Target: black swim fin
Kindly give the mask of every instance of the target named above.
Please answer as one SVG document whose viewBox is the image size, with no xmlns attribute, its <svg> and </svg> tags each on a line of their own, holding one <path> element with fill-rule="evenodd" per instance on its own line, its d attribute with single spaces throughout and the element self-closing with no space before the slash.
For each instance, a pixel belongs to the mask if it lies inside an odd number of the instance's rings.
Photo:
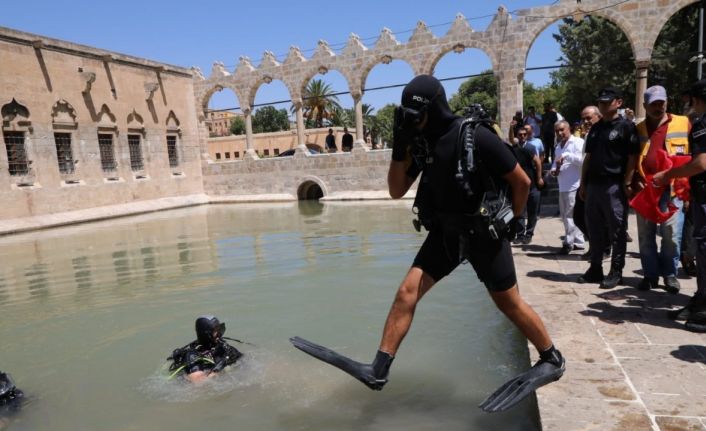
<svg viewBox="0 0 706 431">
<path fill-rule="evenodd" d="M 372 364 L 366 364 L 355 361 L 327 348 L 295 336 L 290 338 L 290 342 L 298 349 L 320 360 L 336 367 L 356 378 L 371 389 L 380 391 L 387 382 L 387 377 L 389 369 L 394 357 L 382 351 L 378 351 Z"/>
<path fill-rule="evenodd" d="M 561 378 L 565 370 L 565 361 L 558 350 L 552 348 L 553 350 L 547 359 L 542 358 L 529 370 L 512 379 L 501 386 L 479 405 L 482 410 L 489 413 L 503 411 L 512 407 L 539 388 Z"/>
</svg>

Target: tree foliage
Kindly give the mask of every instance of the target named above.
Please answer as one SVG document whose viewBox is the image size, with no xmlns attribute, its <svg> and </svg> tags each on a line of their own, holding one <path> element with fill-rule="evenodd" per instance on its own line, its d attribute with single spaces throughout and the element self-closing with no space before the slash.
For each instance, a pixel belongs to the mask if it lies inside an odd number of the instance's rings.
<svg viewBox="0 0 706 431">
<path fill-rule="evenodd" d="M 568 118 L 577 119 L 585 106 L 594 105 L 598 91 L 609 84 L 622 90 L 624 97 L 624 105 L 633 107 L 635 98 L 635 65 L 633 59 L 631 46 L 626 36 L 616 25 L 605 19 L 593 16 L 588 16 L 578 24 L 569 18 L 563 20 L 563 24 L 559 26 L 559 33 L 552 36 L 559 43 L 562 54 L 559 60 L 565 67 L 551 73 L 552 85 L 556 88 L 564 88 L 563 99 L 552 100 L 558 111 Z"/>
<path fill-rule="evenodd" d="M 694 4 L 677 12 L 668 22 L 662 30 L 656 41 L 648 77 L 650 85 L 659 84 L 664 86 L 667 90 L 669 101 L 669 112 L 682 113 L 683 105 L 680 99 L 680 94 L 690 86 L 697 78 L 697 72 L 695 63 L 689 63 L 689 59 L 695 55 L 698 48 L 698 4 Z"/>
<path fill-rule="evenodd" d="M 241 135 L 245 133 L 245 122 L 243 118 L 239 116 L 234 118 L 232 118 L 230 126 L 230 130 L 233 135 Z"/>
<path fill-rule="evenodd" d="M 392 142 L 392 134 L 394 118 L 394 112 L 398 105 L 394 104 L 387 104 L 379 109 L 375 115 L 376 121 L 376 127 L 375 134 L 371 136 L 372 141 L 376 142 L 378 138 L 384 143 L 387 143 L 387 147 L 390 147 Z"/>
<path fill-rule="evenodd" d="M 310 81 L 304 91 L 303 98 L 303 114 L 306 120 L 307 127 L 313 126 L 319 128 L 329 124 L 332 118 L 334 109 L 341 109 L 338 98 L 334 93 L 332 87 L 319 79 L 315 79 Z M 293 113 L 296 109 L 293 105 L 291 109 Z"/>
<path fill-rule="evenodd" d="M 290 126 L 288 114 L 285 108 L 277 110 L 274 106 L 266 106 L 258 109 L 254 114 L 252 119 L 253 133 L 258 133 L 275 132 L 285 130 L 289 130 Z"/>
<path fill-rule="evenodd" d="M 450 106 L 453 111 L 462 114 L 463 108 L 471 104 L 478 103 L 482 105 L 493 119 L 497 113 L 497 80 L 492 71 L 493 70 L 485 70 L 478 76 L 471 77 L 460 85 L 458 92 L 451 97 L 449 101 Z"/>
</svg>

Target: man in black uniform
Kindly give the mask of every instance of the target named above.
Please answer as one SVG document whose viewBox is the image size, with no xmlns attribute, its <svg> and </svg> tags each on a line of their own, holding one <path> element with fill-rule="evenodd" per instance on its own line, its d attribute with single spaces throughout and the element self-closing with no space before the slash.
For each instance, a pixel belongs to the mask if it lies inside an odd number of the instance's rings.
<svg viewBox="0 0 706 431">
<path fill-rule="evenodd" d="M 544 108 L 544 113 L 542 117 L 541 134 L 541 139 L 544 145 L 545 151 L 546 161 L 550 162 L 554 160 L 555 138 L 555 133 L 554 126 L 557 121 L 559 121 L 559 115 L 556 111 L 551 101 L 545 101 L 543 106 Z"/>
<path fill-rule="evenodd" d="M 691 106 L 697 115 L 688 136 L 689 146 L 691 150 L 692 160 L 688 163 L 680 167 L 657 173 L 653 179 L 654 185 L 659 186 L 669 184 L 672 179 L 682 177 L 689 177 L 691 192 L 690 208 L 693 222 L 693 237 L 695 241 L 696 249 L 697 291 L 685 308 L 669 311 L 669 317 L 675 320 L 686 320 L 686 328 L 696 332 L 706 332 L 706 114 L 706 78 L 693 84 L 690 90 Z"/>
<path fill-rule="evenodd" d="M 526 203 L 530 181 L 509 149 L 488 125 L 478 124 L 474 139 L 474 157 L 483 168 L 474 172 L 470 187 L 474 193 L 470 196 L 457 177 L 463 142 L 460 138 L 463 119 L 451 113 L 442 84 L 432 76 L 422 75 L 414 78 L 403 90 L 401 104 L 395 114 L 392 159 L 388 173 L 388 187 L 392 198 L 399 199 L 407 192 L 418 176 L 422 175 L 415 203 L 419 209 L 419 217 L 429 233 L 400 286 L 388 315 L 376 357 L 371 364 L 358 363 L 326 348 L 297 337 L 291 339 L 295 347 L 352 375 L 374 390 L 380 390 L 387 382 L 388 371 L 400 344 L 410 328 L 417 304 L 433 286 L 467 258 L 499 309 L 514 323 L 539 351 L 540 359 L 531 369 L 505 384 L 479 406 L 486 412 L 500 411 L 511 407 L 538 388 L 560 378 L 565 368 L 563 357 L 554 346 L 541 319 L 531 307 L 520 298 L 510 244 L 506 236 L 493 239 L 489 233 L 489 226 L 476 222 L 488 179 L 497 184 L 507 184 L 512 191 L 512 211 L 515 217 L 520 215 Z"/>
<path fill-rule="evenodd" d="M 629 214 L 627 201 L 631 194 L 630 186 L 640 148 L 635 123 L 622 118 L 617 112 L 623 102 L 621 92 L 612 86 L 600 90 L 598 97 L 598 106 L 602 117 L 601 121 L 592 126 L 586 138 L 584 163 L 583 164 L 580 193 L 585 202 L 586 219 L 592 248 L 590 268 L 579 278 L 579 282 L 590 283 L 600 283 L 601 289 L 612 289 L 622 282 L 622 271 L 625 264 L 627 219 Z M 599 252 L 606 248 L 605 240 L 606 233 L 611 242 L 612 248 L 611 269 L 604 279 L 602 264 L 603 253 Z"/>
<path fill-rule="evenodd" d="M 513 144 L 512 149 L 515 156 L 520 166 L 531 181 L 528 198 L 525 209 L 522 214 L 518 219 L 517 236 L 513 243 L 517 244 L 530 244 L 536 224 L 539 210 L 540 198 L 540 190 L 544 185 L 541 162 L 534 148 L 527 145 L 528 133 L 525 128 L 520 128 L 517 133 L 517 144 Z"/>
</svg>

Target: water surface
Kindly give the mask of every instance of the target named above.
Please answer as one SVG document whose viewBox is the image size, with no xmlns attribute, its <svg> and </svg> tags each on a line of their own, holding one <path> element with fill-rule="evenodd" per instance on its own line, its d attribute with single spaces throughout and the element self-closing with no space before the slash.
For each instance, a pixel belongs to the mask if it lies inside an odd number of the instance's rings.
<svg viewBox="0 0 706 431">
<path fill-rule="evenodd" d="M 348 376 L 292 348 L 287 339 L 295 334 L 328 346 L 361 361 L 372 361 L 391 300 L 424 237 L 412 230 L 409 203 L 357 203 L 353 204 L 317 203 L 245 205 L 213 205 L 100 222 L 0 238 L 0 370 L 10 372 L 31 401 L 8 428 L 12 430 L 235 430 L 514 430 L 538 429 L 535 399 L 529 399 L 508 413 L 487 415 L 475 407 L 493 389 L 528 365 L 526 342 L 494 306 L 468 264 L 462 266 L 429 293 L 417 309 L 414 324 L 394 362 L 388 384 L 382 392 L 374 392 Z M 200 314 L 215 314 L 228 325 L 225 334 L 257 345 L 235 345 L 247 355 L 245 361 L 197 389 L 166 379 L 163 368 L 170 351 L 194 339 L 193 322 Z"/>
</svg>

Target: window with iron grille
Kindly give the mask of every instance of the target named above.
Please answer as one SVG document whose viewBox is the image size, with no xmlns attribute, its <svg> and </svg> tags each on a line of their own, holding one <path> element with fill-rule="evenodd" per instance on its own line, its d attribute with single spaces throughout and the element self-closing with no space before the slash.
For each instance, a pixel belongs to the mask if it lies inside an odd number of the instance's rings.
<svg viewBox="0 0 706 431">
<path fill-rule="evenodd" d="M 9 174 L 14 176 L 21 175 L 25 175 L 29 173 L 29 164 L 24 143 L 24 132 L 10 132 L 8 131 L 3 133 L 7 153 Z"/>
<path fill-rule="evenodd" d="M 167 146 L 169 163 L 170 167 L 177 167 L 179 164 L 177 149 L 177 137 L 173 135 L 167 135 Z"/>
<path fill-rule="evenodd" d="M 234 158 L 240 158 L 240 154 L 237 150 L 235 153 L 234 151 Z"/>
<path fill-rule="evenodd" d="M 225 152 L 225 157 L 226 159 L 230 159 L 230 152 Z"/>
<path fill-rule="evenodd" d="M 113 134 L 98 134 L 99 150 L 100 153 L 102 170 L 105 171 L 114 171 L 117 165 L 115 160 L 113 144 Z"/>
<path fill-rule="evenodd" d="M 140 143 L 140 135 L 128 135 L 128 144 L 130 157 L 131 169 L 134 171 L 138 171 L 144 168 L 141 148 Z"/>
<path fill-rule="evenodd" d="M 221 153 L 216 153 L 216 159 L 219 160 L 221 159 Z"/>
<path fill-rule="evenodd" d="M 74 172 L 74 163 L 71 145 L 71 133 L 54 133 L 59 170 L 63 174 L 69 174 Z"/>
</svg>

